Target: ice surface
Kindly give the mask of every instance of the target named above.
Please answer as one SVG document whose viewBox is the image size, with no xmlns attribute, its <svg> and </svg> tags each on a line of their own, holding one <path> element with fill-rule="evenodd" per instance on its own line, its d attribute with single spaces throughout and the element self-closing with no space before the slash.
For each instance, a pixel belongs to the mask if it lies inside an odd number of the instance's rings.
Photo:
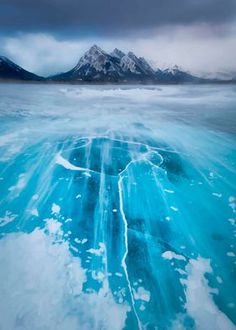
<svg viewBox="0 0 236 330">
<path fill-rule="evenodd" d="M 236 319 L 236 216 L 235 164 L 236 160 L 236 92 L 235 86 L 118 86 L 18 85 L 0 84 L 0 308 L 1 312 L 0 329 L 49 329 L 110 329 L 201 329 L 227 330 L 235 329 Z"/>
</svg>

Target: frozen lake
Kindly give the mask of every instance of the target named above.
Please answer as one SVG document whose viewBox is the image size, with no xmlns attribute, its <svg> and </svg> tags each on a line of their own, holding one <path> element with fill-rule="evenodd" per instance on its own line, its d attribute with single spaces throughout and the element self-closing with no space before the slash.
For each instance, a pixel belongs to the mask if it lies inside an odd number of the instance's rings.
<svg viewBox="0 0 236 330">
<path fill-rule="evenodd" d="M 0 330 L 62 330 L 177 329 L 221 330 L 236 329 L 236 108 L 236 85 L 220 86 L 93 86 L 0 84 L 0 325 Z"/>
</svg>

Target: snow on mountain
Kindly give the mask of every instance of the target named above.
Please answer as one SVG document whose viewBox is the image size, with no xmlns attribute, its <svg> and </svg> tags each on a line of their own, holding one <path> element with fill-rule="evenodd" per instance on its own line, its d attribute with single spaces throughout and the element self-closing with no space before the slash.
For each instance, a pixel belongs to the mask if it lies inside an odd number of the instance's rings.
<svg viewBox="0 0 236 330">
<path fill-rule="evenodd" d="M 107 71 L 111 70 L 115 71 L 116 69 L 115 65 L 111 61 L 110 56 L 100 48 L 98 46 L 94 45 L 83 55 L 74 69 L 75 71 L 79 71 L 83 66 L 88 65 L 92 67 L 99 72 L 102 71 L 102 72 L 107 73 Z M 107 65 L 109 62 L 109 66 Z"/>
<path fill-rule="evenodd" d="M 180 68 L 176 65 L 170 68 L 168 68 L 162 71 L 165 73 L 167 73 L 173 75 L 177 74 L 180 70 Z"/>
<path fill-rule="evenodd" d="M 50 78 L 53 80 L 72 80 L 95 81 L 117 81 L 123 77 L 123 72 L 119 64 L 120 62 L 119 58 L 112 56 L 104 51 L 100 48 L 98 46 L 94 45 L 81 57 L 77 65 L 71 70 L 65 73 L 57 75 Z"/>
<path fill-rule="evenodd" d="M 124 72 L 128 72 L 136 74 L 140 74 L 140 73 L 137 69 L 137 67 L 135 61 L 128 55 L 126 55 L 121 58 L 120 65 L 121 67 Z"/>
<path fill-rule="evenodd" d="M 155 70 L 151 67 L 145 59 L 141 57 L 139 59 L 134 53 L 130 52 L 129 53 L 121 58 L 120 65 L 122 69 L 125 73 L 130 73 L 136 75 L 140 75 L 138 76 L 143 78 L 141 79 L 153 79 L 155 74 Z"/>
<path fill-rule="evenodd" d="M 79 60 L 76 66 L 67 72 L 48 77 L 47 80 L 52 81 L 64 81 L 99 82 L 136 83 L 181 83 L 185 82 L 194 83 L 215 82 L 220 81 L 230 82 L 232 80 L 236 80 L 236 73 L 234 72 L 229 73 L 221 72 L 214 75 L 207 74 L 201 78 L 200 78 L 185 71 L 176 65 L 172 67 L 164 68 L 156 68 L 143 57 L 138 57 L 132 52 L 128 52 L 127 54 L 116 48 L 109 54 L 96 45 L 93 45 Z M 31 80 L 43 80 L 45 79 L 25 70 L 4 56 L 0 56 L 0 79 Z"/>
<path fill-rule="evenodd" d="M 194 83 L 200 82 L 204 82 L 204 79 L 196 77 L 185 71 L 184 71 L 181 69 L 176 65 L 174 66 L 163 70 L 159 70 L 156 72 L 156 76 L 157 78 L 160 82 L 169 83 L 173 83 L 192 82 L 196 82 Z"/>
<path fill-rule="evenodd" d="M 92 81 L 109 82 L 142 82 L 165 83 L 195 82 L 199 81 L 199 79 L 182 70 L 177 66 L 163 70 L 159 69 L 155 70 L 143 57 L 138 57 L 132 52 L 128 52 L 127 54 L 116 48 L 109 54 L 96 45 L 94 45 L 82 56 L 75 67 L 70 71 L 51 77 L 50 80 L 73 81 L 87 81 L 94 82 Z"/>
<path fill-rule="evenodd" d="M 113 57 L 118 57 L 116 58 L 120 59 L 125 56 L 125 53 L 120 50 L 116 48 L 109 54 Z"/>
<path fill-rule="evenodd" d="M 142 66 L 145 70 L 148 74 L 149 73 L 154 74 L 155 72 L 155 71 L 151 66 L 146 60 L 144 57 L 139 57 L 139 60 Z"/>
</svg>

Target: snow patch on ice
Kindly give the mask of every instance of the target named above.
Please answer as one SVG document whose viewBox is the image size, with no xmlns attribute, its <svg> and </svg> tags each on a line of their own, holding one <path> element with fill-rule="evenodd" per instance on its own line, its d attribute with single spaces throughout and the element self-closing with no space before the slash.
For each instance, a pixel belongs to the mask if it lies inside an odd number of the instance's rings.
<svg viewBox="0 0 236 330">
<path fill-rule="evenodd" d="M 0 263 L 2 266 L 0 274 L 0 282 L 5 284 L 1 287 L 0 304 L 1 310 L 0 329 L 21 329 L 28 330 L 53 329 L 62 330 L 66 329 L 75 330 L 79 329 L 83 330 L 99 328 L 100 329 L 110 329 L 119 330 L 125 327 L 126 315 L 129 309 L 127 305 L 116 303 L 109 289 L 102 288 L 97 292 L 93 291 L 90 293 L 83 292 L 83 284 L 86 280 L 86 275 L 85 271 L 81 266 L 80 259 L 74 256 L 70 253 L 68 244 L 65 242 L 59 244 L 55 243 L 52 236 L 48 236 L 42 231 L 38 229 L 30 234 L 14 233 L 4 237 L 0 242 Z"/>
<path fill-rule="evenodd" d="M 234 325 L 223 312 L 221 312 L 214 302 L 212 294 L 215 291 L 208 286 L 208 282 L 204 275 L 207 273 L 211 273 L 212 269 L 210 265 L 210 261 L 199 257 L 197 260 L 192 259 L 187 266 L 186 269 L 188 276 L 186 280 L 182 280 L 186 287 L 186 304 L 185 306 L 188 313 L 194 320 L 196 325 L 196 329 L 201 330 L 212 329 L 216 330 L 220 330 L 224 329 L 231 330 L 235 329 Z"/>
<path fill-rule="evenodd" d="M 52 210 L 52 214 L 56 214 L 60 213 L 60 206 L 55 203 L 52 204 L 51 212 Z"/>
<path fill-rule="evenodd" d="M 6 214 L 2 217 L 0 217 L 0 227 L 2 227 L 13 221 L 14 221 L 17 216 L 17 215 L 12 213 L 12 212 L 7 210 L 5 213 Z"/>
<path fill-rule="evenodd" d="M 175 252 L 171 251 L 165 251 L 162 255 L 163 258 L 169 260 L 175 259 L 178 260 L 186 260 L 184 256 L 176 254 Z"/>
<path fill-rule="evenodd" d="M 137 300 L 141 300 L 147 302 L 151 301 L 150 300 L 151 295 L 149 291 L 142 287 L 138 287 L 137 290 L 133 289 L 134 295 L 134 299 Z"/>
<path fill-rule="evenodd" d="M 35 208 L 30 211 L 31 215 L 38 217 L 39 216 L 39 212 L 38 212 L 37 208 Z"/>
<path fill-rule="evenodd" d="M 105 244 L 101 242 L 99 244 L 99 248 L 97 249 L 91 248 L 86 251 L 97 256 L 102 256 L 104 254 L 105 250 Z"/>
<path fill-rule="evenodd" d="M 50 234 L 56 234 L 61 233 L 61 223 L 60 223 L 54 219 L 52 217 L 51 219 L 47 219 L 46 227 Z"/>
</svg>

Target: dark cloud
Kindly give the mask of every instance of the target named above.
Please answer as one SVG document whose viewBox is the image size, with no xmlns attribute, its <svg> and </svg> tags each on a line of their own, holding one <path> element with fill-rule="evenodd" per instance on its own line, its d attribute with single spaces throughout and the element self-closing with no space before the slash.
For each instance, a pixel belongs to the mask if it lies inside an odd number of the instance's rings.
<svg viewBox="0 0 236 330">
<path fill-rule="evenodd" d="M 142 30 L 170 25 L 186 25 L 198 23 L 206 23 L 212 25 L 218 25 L 232 22 L 235 18 L 236 8 L 236 0 L 129 0 L 25 0 L 0 0 L 0 31 L 5 32 L 14 32 L 18 31 L 29 32 L 34 32 L 69 33 L 117 33 L 121 34 L 128 30 Z"/>
</svg>

